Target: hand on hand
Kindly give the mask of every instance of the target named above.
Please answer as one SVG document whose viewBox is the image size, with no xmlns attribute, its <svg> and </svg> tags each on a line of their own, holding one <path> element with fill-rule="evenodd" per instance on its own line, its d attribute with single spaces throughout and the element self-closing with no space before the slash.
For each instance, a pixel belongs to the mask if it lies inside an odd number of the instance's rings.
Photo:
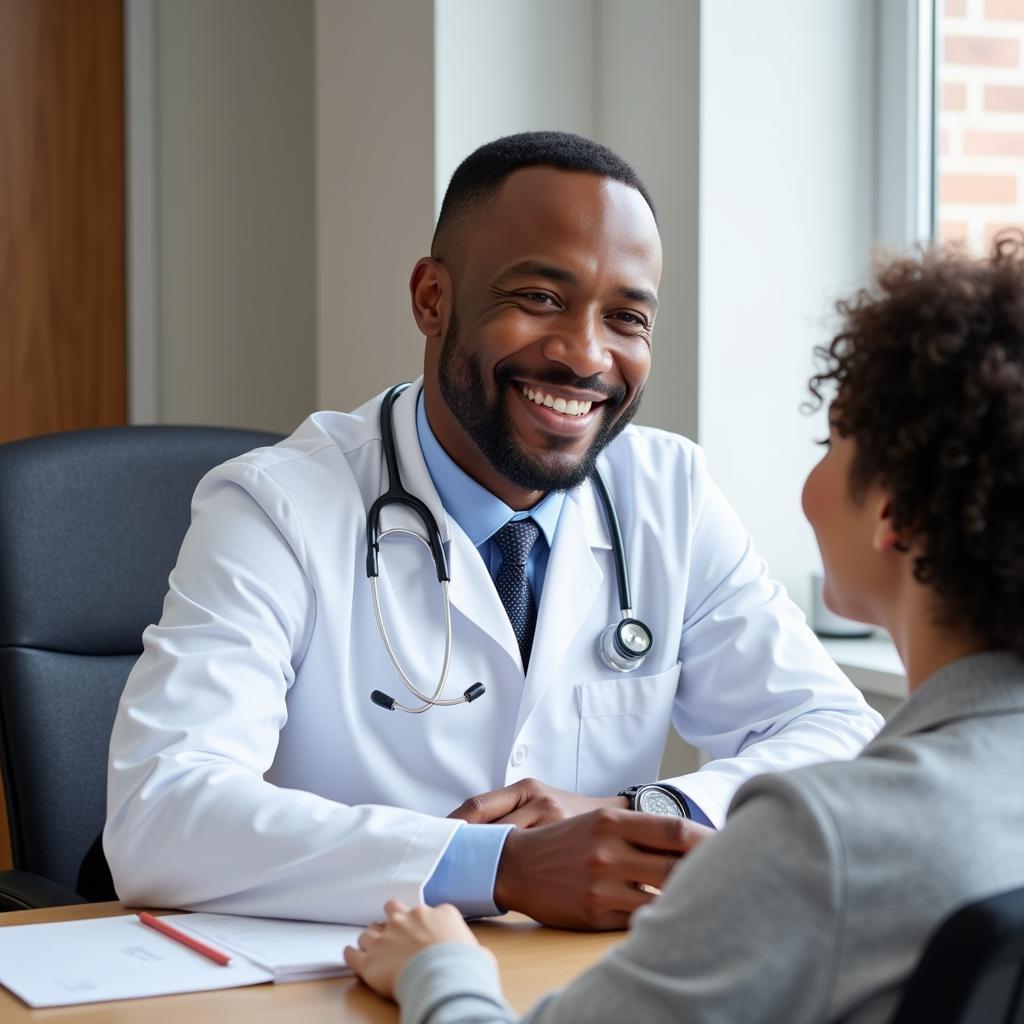
<svg viewBox="0 0 1024 1024">
<path fill-rule="evenodd" d="M 644 814 L 626 810 L 602 808 L 557 823 L 509 832 L 504 845 L 494 889 L 495 903 L 504 909 L 520 911 L 547 925 L 572 929 L 605 930 L 625 928 L 632 912 L 655 897 L 639 886 L 661 887 L 680 857 L 715 832 L 685 819 Z"/>
<path fill-rule="evenodd" d="M 531 828 L 561 821 L 600 808 L 626 808 L 629 802 L 623 797 L 591 797 L 571 793 L 546 785 L 535 779 L 527 778 L 504 788 L 475 796 L 463 802 L 449 817 L 477 824 L 509 824 L 524 828 Z"/>
<path fill-rule="evenodd" d="M 398 977 L 408 961 L 424 948 L 438 943 L 461 943 L 473 946 L 479 944 L 454 906 L 446 904 L 434 908 L 419 906 L 411 910 L 399 900 L 390 900 L 385 906 L 386 922 L 370 925 L 358 938 L 358 948 L 348 946 L 344 951 L 345 962 L 367 984 L 383 996 L 393 997 Z"/>
</svg>

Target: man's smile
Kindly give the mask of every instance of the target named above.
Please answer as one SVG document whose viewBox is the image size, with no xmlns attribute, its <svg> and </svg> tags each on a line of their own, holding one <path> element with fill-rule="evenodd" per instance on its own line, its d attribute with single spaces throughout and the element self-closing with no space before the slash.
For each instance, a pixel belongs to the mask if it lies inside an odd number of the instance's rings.
<svg viewBox="0 0 1024 1024">
<path fill-rule="evenodd" d="M 604 398 L 575 395 L 563 389 L 527 384 L 520 381 L 512 381 L 509 388 L 517 397 L 513 403 L 522 408 L 530 421 L 549 434 L 555 433 L 567 437 L 580 437 L 592 431 L 601 417 L 605 404 Z"/>
<path fill-rule="evenodd" d="M 573 417 L 589 414 L 594 401 L 590 399 L 581 400 L 573 397 L 568 398 L 545 389 L 536 389 L 524 384 L 520 384 L 521 391 L 528 399 L 536 404 L 551 408 L 557 413 Z"/>
</svg>

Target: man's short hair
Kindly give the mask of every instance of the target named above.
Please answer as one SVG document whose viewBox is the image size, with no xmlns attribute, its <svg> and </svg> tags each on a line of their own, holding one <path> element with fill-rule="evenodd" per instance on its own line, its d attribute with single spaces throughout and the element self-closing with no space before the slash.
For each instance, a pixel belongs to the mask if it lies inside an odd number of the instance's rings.
<svg viewBox="0 0 1024 1024">
<path fill-rule="evenodd" d="M 489 200 L 494 197 L 508 177 L 517 170 L 533 166 L 548 166 L 563 170 L 593 174 L 618 181 L 638 191 L 656 216 L 654 203 L 647 189 L 633 168 L 606 146 L 576 134 L 554 131 L 535 131 L 506 136 L 485 144 L 466 157 L 454 172 L 447 188 L 435 231 L 431 251 L 436 258 L 451 254 L 443 251 L 457 244 L 467 221 Z"/>
</svg>

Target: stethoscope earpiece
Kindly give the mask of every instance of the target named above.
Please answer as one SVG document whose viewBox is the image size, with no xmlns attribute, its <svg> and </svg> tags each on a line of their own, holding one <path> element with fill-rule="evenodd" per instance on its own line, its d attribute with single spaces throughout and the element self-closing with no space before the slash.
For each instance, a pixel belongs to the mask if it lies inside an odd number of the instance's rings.
<svg viewBox="0 0 1024 1024">
<path fill-rule="evenodd" d="M 389 658 L 407 689 L 422 702 L 419 706 L 406 706 L 380 690 L 371 691 L 371 701 L 382 708 L 418 714 L 437 706 L 449 706 L 472 702 L 485 693 L 483 683 L 473 683 L 459 698 L 441 699 L 451 661 L 452 631 L 448 593 L 449 573 L 441 536 L 436 521 L 425 504 L 404 489 L 401 482 L 391 416 L 393 402 L 409 385 L 405 383 L 392 388 L 382 402 L 380 417 L 382 440 L 389 481 L 388 490 L 373 503 L 367 514 L 367 567 L 377 624 Z M 441 673 L 432 694 L 422 693 L 402 668 L 387 633 L 377 587 L 379 545 L 384 536 L 402 532 L 415 538 L 431 551 L 443 597 L 445 624 L 445 648 Z M 603 505 L 611 534 L 615 561 L 621 619 L 604 630 L 597 643 L 603 663 L 615 671 L 628 672 L 640 667 L 653 645 L 653 636 L 646 624 L 632 617 L 629 581 L 619 523 L 608 489 L 596 468 L 591 477 Z M 425 536 L 400 528 L 380 531 L 380 511 L 390 503 L 403 505 L 419 516 L 425 529 Z"/>
</svg>

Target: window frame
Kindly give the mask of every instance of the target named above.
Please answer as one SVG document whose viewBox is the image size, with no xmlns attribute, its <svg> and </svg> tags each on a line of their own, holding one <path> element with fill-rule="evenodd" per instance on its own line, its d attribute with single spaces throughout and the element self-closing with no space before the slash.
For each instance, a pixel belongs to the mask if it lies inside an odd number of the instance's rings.
<svg viewBox="0 0 1024 1024">
<path fill-rule="evenodd" d="M 877 155 L 875 237 L 882 245 L 903 250 L 921 242 L 930 242 L 935 238 L 937 207 L 937 33 L 938 29 L 937 0 L 876 0 L 877 110 Z"/>
</svg>

